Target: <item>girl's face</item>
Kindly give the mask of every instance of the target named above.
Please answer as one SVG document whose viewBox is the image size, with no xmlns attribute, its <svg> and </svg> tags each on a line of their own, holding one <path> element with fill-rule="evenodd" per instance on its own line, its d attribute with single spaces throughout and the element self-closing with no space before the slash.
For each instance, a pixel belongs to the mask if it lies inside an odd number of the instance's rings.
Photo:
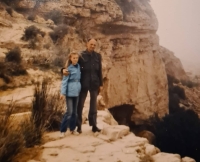
<svg viewBox="0 0 200 162">
<path fill-rule="evenodd" d="M 73 65 L 76 65 L 78 61 L 78 57 L 79 59 L 78 54 L 72 54 L 70 58 L 71 61 Z"/>
</svg>

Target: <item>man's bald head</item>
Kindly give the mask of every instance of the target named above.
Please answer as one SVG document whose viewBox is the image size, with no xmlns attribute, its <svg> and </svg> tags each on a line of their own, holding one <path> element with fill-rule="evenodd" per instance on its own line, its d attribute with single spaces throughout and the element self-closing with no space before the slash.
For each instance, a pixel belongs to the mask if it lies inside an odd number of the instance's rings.
<svg viewBox="0 0 200 162">
<path fill-rule="evenodd" d="M 87 43 L 87 48 L 88 52 L 90 52 L 94 51 L 95 47 L 96 47 L 97 41 L 93 38 L 91 39 L 89 39 Z"/>
</svg>

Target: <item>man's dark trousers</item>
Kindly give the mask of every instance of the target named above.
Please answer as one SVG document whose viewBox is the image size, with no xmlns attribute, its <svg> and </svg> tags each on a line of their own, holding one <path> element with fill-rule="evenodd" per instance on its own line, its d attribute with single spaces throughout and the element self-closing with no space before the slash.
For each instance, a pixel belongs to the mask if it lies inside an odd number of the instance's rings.
<svg viewBox="0 0 200 162">
<path fill-rule="evenodd" d="M 79 100 L 77 110 L 78 118 L 77 123 L 78 129 L 81 129 L 82 121 L 82 111 L 84 106 L 85 100 L 87 96 L 88 91 L 90 92 L 90 104 L 88 118 L 90 127 L 91 126 L 96 126 L 97 112 L 97 102 L 98 90 L 85 90 L 82 89 L 79 96 Z"/>
</svg>

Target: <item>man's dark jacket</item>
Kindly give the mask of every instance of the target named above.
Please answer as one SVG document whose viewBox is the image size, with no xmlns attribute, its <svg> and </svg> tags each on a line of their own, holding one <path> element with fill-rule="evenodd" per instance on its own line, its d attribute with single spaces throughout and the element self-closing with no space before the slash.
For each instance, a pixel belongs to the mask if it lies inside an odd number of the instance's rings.
<svg viewBox="0 0 200 162">
<path fill-rule="evenodd" d="M 81 74 L 81 78 L 80 83 L 81 81 L 81 86 L 82 90 L 99 90 L 99 87 L 103 85 L 102 74 L 102 59 L 100 54 L 93 51 L 92 53 L 86 52 L 88 51 L 83 51 L 81 54 L 81 55 L 78 62 L 80 66 Z M 63 67 L 61 70 L 61 74 L 62 72 Z"/>
<path fill-rule="evenodd" d="M 102 77 L 102 59 L 100 54 L 93 51 L 92 53 L 88 53 L 87 51 L 83 51 L 81 54 L 81 55 L 78 62 L 80 66 L 81 70 L 81 83 L 82 89 L 87 90 L 98 90 L 100 86 L 104 85 L 103 84 Z"/>
</svg>

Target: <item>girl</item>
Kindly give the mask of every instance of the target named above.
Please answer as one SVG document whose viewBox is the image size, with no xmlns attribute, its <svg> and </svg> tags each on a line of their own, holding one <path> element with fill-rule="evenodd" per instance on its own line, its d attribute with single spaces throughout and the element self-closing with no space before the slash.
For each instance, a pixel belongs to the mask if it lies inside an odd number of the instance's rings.
<svg viewBox="0 0 200 162">
<path fill-rule="evenodd" d="M 78 63 L 79 55 L 75 52 L 73 52 L 69 54 L 68 59 L 65 66 L 69 72 L 69 75 L 67 76 L 63 76 L 61 87 L 61 98 L 66 98 L 67 111 L 66 112 L 64 116 L 62 121 L 60 130 L 61 134 L 61 137 L 64 137 L 67 130 L 67 128 L 69 128 L 72 134 L 77 134 L 79 133 L 75 131 L 77 115 L 77 106 L 79 97 L 80 89 L 81 91 L 80 76 L 81 78 L 80 66 Z"/>
</svg>

